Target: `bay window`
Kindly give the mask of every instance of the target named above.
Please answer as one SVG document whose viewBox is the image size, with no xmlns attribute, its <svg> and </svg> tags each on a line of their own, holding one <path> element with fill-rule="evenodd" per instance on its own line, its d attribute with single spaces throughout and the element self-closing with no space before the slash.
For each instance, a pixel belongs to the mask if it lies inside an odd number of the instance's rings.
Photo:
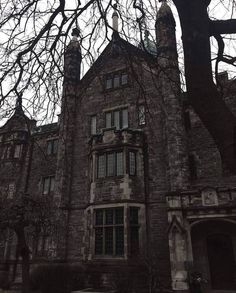
<svg viewBox="0 0 236 293">
<path fill-rule="evenodd" d="M 102 208 L 98 208 L 94 210 L 94 252 L 95 256 L 118 256 L 123 257 L 125 253 L 131 256 L 136 256 L 139 254 L 140 246 L 140 223 L 139 219 L 140 207 L 120 207 Z"/>
<path fill-rule="evenodd" d="M 100 178 L 112 176 L 122 176 L 124 173 L 124 169 L 123 152 L 121 151 L 114 151 L 116 152 L 111 152 L 105 153 L 98 155 L 97 160 L 97 178 Z"/>
<path fill-rule="evenodd" d="M 137 174 L 137 151 L 129 150 L 128 151 L 126 156 L 126 152 L 120 151 L 115 151 L 103 153 L 97 155 L 96 164 L 96 177 L 99 178 L 118 176 L 121 176 L 125 174 L 126 167 L 127 169 L 128 174 L 132 176 L 136 176 Z M 125 156 L 125 161 L 124 159 Z"/>
</svg>

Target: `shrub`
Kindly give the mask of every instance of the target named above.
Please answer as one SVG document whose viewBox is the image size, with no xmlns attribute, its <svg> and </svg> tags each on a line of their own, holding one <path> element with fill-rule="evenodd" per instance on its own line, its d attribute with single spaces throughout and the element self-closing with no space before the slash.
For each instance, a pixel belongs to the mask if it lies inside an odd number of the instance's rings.
<svg viewBox="0 0 236 293">
<path fill-rule="evenodd" d="M 54 292 L 61 293 L 69 293 L 74 290 L 84 289 L 85 285 L 85 274 L 84 269 L 80 266 L 75 265 L 57 264 L 50 264 L 45 265 L 41 265 L 34 269 L 31 274 L 31 290 L 38 290 L 42 293 L 50 293 Z"/>
<path fill-rule="evenodd" d="M 9 281 L 9 272 L 5 270 L 1 270 L 0 273 L 0 288 L 4 290 L 5 289 L 9 289 L 10 282 Z"/>
</svg>

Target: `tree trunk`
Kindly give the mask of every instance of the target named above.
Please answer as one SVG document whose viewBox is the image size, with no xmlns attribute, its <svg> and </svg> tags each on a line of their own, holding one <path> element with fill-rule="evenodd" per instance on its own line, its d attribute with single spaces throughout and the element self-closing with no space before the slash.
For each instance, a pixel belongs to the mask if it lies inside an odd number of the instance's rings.
<svg viewBox="0 0 236 293">
<path fill-rule="evenodd" d="M 29 293 L 30 289 L 30 251 L 28 246 L 26 242 L 24 227 L 16 231 L 18 243 L 19 253 L 22 258 L 22 293 Z"/>
<path fill-rule="evenodd" d="M 210 38 L 210 22 L 207 10 L 207 6 L 210 1 L 202 0 L 193 1 L 187 0 L 173 0 L 178 12 L 181 24 L 182 32 L 182 38 L 184 50 L 184 58 L 186 82 L 187 90 L 190 103 L 213 138 L 220 152 L 222 160 L 232 172 L 236 172 L 235 137 L 236 123 L 236 119 L 222 99 L 213 80 L 211 61 Z"/>
</svg>

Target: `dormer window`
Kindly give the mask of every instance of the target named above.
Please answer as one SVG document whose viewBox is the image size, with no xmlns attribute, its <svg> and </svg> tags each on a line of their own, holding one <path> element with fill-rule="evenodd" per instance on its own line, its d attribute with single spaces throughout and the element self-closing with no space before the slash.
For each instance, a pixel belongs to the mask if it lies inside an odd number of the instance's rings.
<svg viewBox="0 0 236 293">
<path fill-rule="evenodd" d="M 111 89 L 115 89 L 126 85 L 128 84 L 128 74 L 125 72 L 117 72 L 113 73 L 106 75 L 105 80 L 105 89 L 107 90 Z"/>
<path fill-rule="evenodd" d="M 109 128 L 114 127 L 119 130 L 119 129 L 128 128 L 128 110 L 126 109 L 120 109 L 122 110 L 118 110 L 107 112 L 106 113 L 106 128 Z"/>
</svg>

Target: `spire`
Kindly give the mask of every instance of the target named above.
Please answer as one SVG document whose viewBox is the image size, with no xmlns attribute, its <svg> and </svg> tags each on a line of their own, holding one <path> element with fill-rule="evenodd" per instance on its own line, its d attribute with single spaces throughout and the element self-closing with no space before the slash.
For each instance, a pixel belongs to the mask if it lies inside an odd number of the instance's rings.
<svg viewBox="0 0 236 293">
<path fill-rule="evenodd" d="M 77 27 L 73 29 L 71 35 L 72 35 L 72 39 L 69 44 L 67 48 L 67 51 L 69 48 L 73 48 L 76 49 L 80 51 L 80 41 L 79 43 L 80 29 Z"/>
<path fill-rule="evenodd" d="M 76 40 L 77 41 L 80 34 L 80 31 L 78 27 L 77 27 L 72 30 L 72 34 L 71 34 L 73 38 L 72 39 L 72 40 Z"/>
<path fill-rule="evenodd" d="M 119 16 L 117 12 L 117 4 L 114 4 L 114 10 L 112 16 L 112 27 L 115 32 L 118 32 L 118 22 Z"/>
<path fill-rule="evenodd" d="M 156 30 L 156 36 L 157 46 L 159 53 L 162 52 L 173 51 L 175 56 L 177 54 L 176 47 L 175 26 L 175 22 L 173 14 L 170 7 L 165 0 L 164 1 L 162 0 L 162 3 L 156 17 L 156 22 L 155 26 Z"/>
<path fill-rule="evenodd" d="M 158 22 L 166 22 L 166 24 L 173 25 L 175 28 L 175 21 L 173 15 L 173 14 L 170 7 L 167 3 L 166 0 L 160 0 L 158 1 L 162 2 L 161 6 L 157 14 L 156 20 L 156 24 L 157 26 Z"/>
<path fill-rule="evenodd" d="M 18 94 L 17 97 L 15 108 L 15 114 L 21 115 L 25 113 L 24 112 L 22 108 L 22 92 Z"/>
<path fill-rule="evenodd" d="M 80 80 L 81 60 L 82 62 L 81 48 L 79 39 L 80 33 L 80 31 L 78 27 L 77 27 L 72 30 L 72 38 L 65 51 L 64 62 L 64 77 L 66 81 L 74 82 L 76 83 Z"/>
</svg>

